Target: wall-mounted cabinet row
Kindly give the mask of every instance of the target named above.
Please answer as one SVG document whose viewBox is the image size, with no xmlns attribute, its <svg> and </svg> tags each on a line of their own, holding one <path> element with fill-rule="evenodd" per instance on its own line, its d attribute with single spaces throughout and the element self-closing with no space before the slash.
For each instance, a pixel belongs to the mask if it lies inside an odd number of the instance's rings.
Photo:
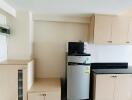
<svg viewBox="0 0 132 100">
<path fill-rule="evenodd" d="M 132 44 L 132 19 L 128 17 L 123 16 L 119 16 L 105 15 L 95 15 L 91 17 L 90 30 L 90 42 L 92 42 L 96 44 Z"/>
</svg>

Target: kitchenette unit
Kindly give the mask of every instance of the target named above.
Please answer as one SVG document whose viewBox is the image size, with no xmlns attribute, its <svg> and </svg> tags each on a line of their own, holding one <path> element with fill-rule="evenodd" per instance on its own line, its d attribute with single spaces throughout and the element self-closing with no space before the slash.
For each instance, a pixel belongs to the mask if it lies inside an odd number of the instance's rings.
<svg viewBox="0 0 132 100">
<path fill-rule="evenodd" d="M 0 100 L 132 100 L 132 7 L 132 0 L 0 0 Z"/>
</svg>

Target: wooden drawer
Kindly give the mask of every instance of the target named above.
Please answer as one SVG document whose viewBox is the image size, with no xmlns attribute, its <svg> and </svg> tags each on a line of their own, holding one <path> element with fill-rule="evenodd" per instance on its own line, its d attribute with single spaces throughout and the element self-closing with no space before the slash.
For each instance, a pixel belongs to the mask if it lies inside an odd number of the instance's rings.
<svg viewBox="0 0 132 100">
<path fill-rule="evenodd" d="M 28 100 L 61 100 L 61 88 L 60 79 L 36 79 L 31 89 L 29 90 L 28 95 Z"/>
<path fill-rule="evenodd" d="M 60 94 L 62 93 L 56 92 L 37 92 L 35 93 L 29 93 L 28 96 L 28 100 L 61 100 L 61 95 Z"/>
</svg>

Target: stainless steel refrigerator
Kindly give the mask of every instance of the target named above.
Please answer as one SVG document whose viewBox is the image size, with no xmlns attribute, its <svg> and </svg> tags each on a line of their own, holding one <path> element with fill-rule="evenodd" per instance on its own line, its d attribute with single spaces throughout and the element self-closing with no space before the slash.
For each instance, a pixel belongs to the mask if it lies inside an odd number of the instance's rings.
<svg viewBox="0 0 132 100">
<path fill-rule="evenodd" d="M 90 87 L 89 89 L 90 83 L 90 68 L 91 58 L 90 54 L 84 54 L 82 55 L 71 55 L 67 56 L 67 100 L 74 100 L 89 99 L 89 93 Z"/>
</svg>

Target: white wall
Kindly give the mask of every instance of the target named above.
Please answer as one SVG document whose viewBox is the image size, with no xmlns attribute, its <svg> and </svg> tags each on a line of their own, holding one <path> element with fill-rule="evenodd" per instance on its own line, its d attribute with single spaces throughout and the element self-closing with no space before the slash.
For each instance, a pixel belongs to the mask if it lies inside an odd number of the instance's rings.
<svg viewBox="0 0 132 100">
<path fill-rule="evenodd" d="M 89 45 L 89 51 L 92 55 L 92 62 L 128 62 L 131 67 L 132 65 L 132 46 L 130 45 Z"/>
<path fill-rule="evenodd" d="M 5 12 L 6 12 L 11 15 L 15 17 L 16 17 L 16 10 L 11 6 L 3 0 L 0 0 L 0 9 L 4 11 Z"/>
<path fill-rule="evenodd" d="M 39 21 L 35 21 L 34 32 L 34 56 L 36 59 L 36 76 L 39 77 L 62 77 L 64 73 L 65 69 L 65 57 L 66 43 L 69 41 L 79 41 L 77 40 L 87 41 L 88 29 L 88 24 L 71 23 L 55 22 Z M 129 62 L 129 65 L 132 65 L 132 46 L 130 45 L 97 45 L 89 44 L 89 53 L 91 53 L 92 57 L 92 62 Z"/>
<path fill-rule="evenodd" d="M 64 75 L 65 63 L 65 57 L 66 43 L 69 41 L 80 41 L 78 40 L 86 41 L 88 33 L 88 24 L 72 23 L 57 22 L 39 21 L 35 21 L 34 30 L 34 55 L 36 62 L 36 76 L 39 77 L 61 77 Z"/>
<path fill-rule="evenodd" d="M 32 36 L 33 38 L 32 33 L 32 13 L 24 11 L 17 11 L 16 16 L 16 18 L 12 19 L 12 23 L 11 21 L 10 23 L 14 24 L 12 25 L 11 26 L 12 31 L 10 36 L 8 38 L 8 53 L 7 58 L 10 59 L 31 59 L 32 57 L 32 47 L 33 41 Z"/>
<path fill-rule="evenodd" d="M 14 17 L 6 12 L 0 9 L 0 13 L 1 13 L 7 17 L 5 19 L 3 16 L 0 20 L 0 21 L 2 24 L 5 23 L 10 26 L 11 33 L 8 37 L 7 35 L 7 41 L 6 54 L 6 58 L 9 59 L 23 59 L 25 60 L 32 59 L 33 51 L 32 52 L 33 48 L 32 49 L 33 45 L 33 26 L 32 13 L 27 11 L 17 11 L 16 14 L 17 14 L 16 17 Z M 4 55 L 3 52 L 2 55 Z M 6 22 L 5 20 L 6 19 Z"/>
</svg>

